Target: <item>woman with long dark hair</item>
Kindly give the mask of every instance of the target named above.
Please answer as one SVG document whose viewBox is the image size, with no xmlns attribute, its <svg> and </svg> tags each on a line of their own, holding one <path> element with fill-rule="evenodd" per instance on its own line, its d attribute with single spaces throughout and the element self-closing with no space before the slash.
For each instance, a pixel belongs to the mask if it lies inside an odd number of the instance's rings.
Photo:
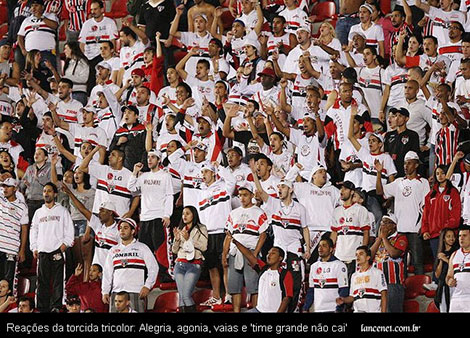
<svg viewBox="0 0 470 338">
<path fill-rule="evenodd" d="M 174 271 L 175 278 L 179 295 L 179 308 L 180 312 L 196 312 L 196 306 L 192 296 L 196 284 L 200 276 L 202 263 L 204 258 L 203 253 L 207 250 L 208 235 L 206 226 L 201 224 L 197 210 L 194 206 L 188 206 L 183 209 L 181 222 L 179 226 L 174 229 L 174 240 L 172 248 L 173 253 L 177 254 L 176 265 Z"/>
<path fill-rule="evenodd" d="M 448 269 L 448 265 L 450 257 L 459 247 L 455 233 L 455 229 L 443 228 L 439 240 L 439 247 L 437 257 L 435 264 L 435 275 L 438 280 L 438 284 L 434 301 L 437 307 L 442 313 L 449 312 L 451 293 L 450 287 L 446 284 L 445 279 Z"/>
<path fill-rule="evenodd" d="M 87 280 L 88 276 L 88 272 L 91 265 L 93 253 L 92 249 L 93 241 L 90 235 L 90 229 L 87 225 L 87 219 L 77 208 L 71 201 L 70 206 L 70 211 L 74 226 L 75 232 L 75 240 L 72 248 L 73 262 L 72 266 L 75 267 L 79 262 L 84 268 L 84 280 Z M 90 183 L 90 176 L 89 174 L 79 170 L 75 170 L 73 173 L 73 178 L 70 189 L 77 198 L 88 210 L 92 210 L 96 191 L 92 187 Z M 55 167 L 59 159 L 56 153 L 51 160 L 52 165 L 51 172 L 51 179 L 53 183 L 58 182 Z"/>
<path fill-rule="evenodd" d="M 443 165 L 439 165 L 435 170 L 434 175 L 434 185 L 432 189 L 425 198 L 425 204 L 423 212 L 423 217 L 421 230 L 424 240 L 429 240 L 434 259 L 436 259 L 438 250 L 440 233 L 445 228 L 457 229 L 460 223 L 461 209 L 461 201 L 459 192 L 446 177 L 447 166 Z M 437 282 L 437 278 L 433 277 L 433 281 Z"/>
<path fill-rule="evenodd" d="M 63 70 L 63 77 L 70 79 L 73 83 L 73 87 L 72 98 L 79 101 L 86 107 L 88 97 L 87 94 L 87 84 L 89 76 L 89 69 L 88 60 L 79 47 L 79 43 L 75 41 L 65 43 L 64 48 L 64 53 L 66 58 Z"/>
</svg>

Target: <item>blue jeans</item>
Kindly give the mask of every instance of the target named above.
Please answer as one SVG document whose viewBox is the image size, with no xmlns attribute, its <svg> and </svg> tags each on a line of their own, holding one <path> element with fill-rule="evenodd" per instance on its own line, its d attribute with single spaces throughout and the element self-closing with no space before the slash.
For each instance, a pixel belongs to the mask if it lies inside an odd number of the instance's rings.
<svg viewBox="0 0 470 338">
<path fill-rule="evenodd" d="M 359 18 L 343 17 L 338 20 L 336 26 L 336 34 L 342 45 L 348 45 L 348 38 L 349 32 L 352 26 L 357 24 L 361 21 L 360 20 Z"/>
<path fill-rule="evenodd" d="M 179 306 L 191 306 L 195 304 L 194 300 L 192 298 L 192 294 L 201 272 L 201 267 L 199 264 L 195 264 L 182 262 L 177 262 L 174 271 L 174 277 L 176 282 L 179 295 Z"/>
<path fill-rule="evenodd" d="M 403 311 L 403 307 L 405 291 L 404 286 L 400 284 L 388 284 L 387 301 L 387 312 L 392 313 L 402 313 Z"/>
</svg>

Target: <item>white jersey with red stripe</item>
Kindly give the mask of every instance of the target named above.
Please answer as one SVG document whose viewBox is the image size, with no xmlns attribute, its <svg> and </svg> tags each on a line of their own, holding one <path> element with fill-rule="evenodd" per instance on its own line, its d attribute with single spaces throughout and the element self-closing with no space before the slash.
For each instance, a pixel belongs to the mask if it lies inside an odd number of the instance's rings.
<svg viewBox="0 0 470 338">
<path fill-rule="evenodd" d="M 136 40 L 133 46 L 122 47 L 120 51 L 120 68 L 124 68 L 123 80 L 122 78 L 122 83 L 126 83 L 129 78 L 130 80 L 132 70 L 136 69 L 141 68 L 145 65 L 143 57 L 144 51 L 146 47 L 140 40 Z"/>
<path fill-rule="evenodd" d="M 357 153 L 357 157 L 362 161 L 363 167 L 362 188 L 367 192 L 371 191 L 376 189 L 376 184 L 377 172 L 374 164 L 375 160 L 382 162 L 384 167 L 382 170 L 382 183 L 383 185 L 387 184 L 388 178 L 393 175 L 397 175 L 397 171 L 392 158 L 388 153 L 371 154 L 369 149 L 363 146 Z"/>
<path fill-rule="evenodd" d="M 168 157 L 170 164 L 174 169 L 181 177 L 183 185 L 183 206 L 193 206 L 198 208 L 198 197 L 201 189 L 202 179 L 201 167 L 206 163 L 205 161 L 198 163 L 190 161 L 186 161 L 183 157 L 185 152 L 181 149 L 178 149 L 170 155 Z"/>
<path fill-rule="evenodd" d="M 457 96 L 463 96 L 467 99 L 469 99 L 470 97 L 470 79 L 466 79 L 462 76 L 456 78 L 455 85 L 455 91 L 454 98 L 457 98 Z M 470 103 L 465 103 L 460 105 L 459 105 L 461 109 L 462 114 L 462 118 L 463 116 L 467 122 L 470 121 Z"/>
<path fill-rule="evenodd" d="M 255 9 L 253 9 L 250 13 L 246 14 L 242 12 L 239 18 L 238 19 L 244 22 L 245 26 L 245 29 L 247 33 L 254 32 L 254 29 L 258 23 L 258 17 L 257 13 Z M 263 16 L 263 24 L 264 22 L 265 24 L 266 20 Z"/>
<path fill-rule="evenodd" d="M 448 74 L 451 63 L 450 59 L 444 55 L 429 56 L 425 54 L 421 54 L 423 55 L 419 55 L 411 57 L 407 57 L 407 59 L 405 67 L 410 68 L 410 67 L 419 66 L 426 73 L 436 62 L 445 62 L 445 68 L 443 72 L 444 74 Z M 432 83 L 437 83 L 439 84 L 445 81 L 445 77 L 441 76 L 441 72 L 434 72 L 431 76 L 429 82 Z"/>
<path fill-rule="evenodd" d="M 87 18 L 87 14 L 88 0 L 65 0 L 64 5 L 68 12 L 68 30 L 79 32 Z"/>
<path fill-rule="evenodd" d="M 451 302 L 458 299 L 461 300 L 465 300 L 470 303 L 470 257 L 469 252 L 464 252 L 462 248 L 460 248 L 456 251 L 452 261 L 452 267 L 454 275 L 454 279 L 458 282 L 451 297 Z"/>
<path fill-rule="evenodd" d="M 384 33 L 382 28 L 379 24 L 372 23 L 370 27 L 364 30 L 361 23 L 352 26 L 349 32 L 348 39 L 351 43 L 353 35 L 353 33 L 358 32 L 364 34 L 366 38 L 366 45 L 376 46 L 377 52 L 379 52 L 379 43 L 380 41 L 384 42 Z"/>
<path fill-rule="evenodd" d="M 408 70 L 405 68 L 399 66 L 395 63 L 394 63 L 387 67 L 383 75 L 383 84 L 390 86 L 390 92 L 389 97 L 387 102 L 387 106 L 392 107 L 396 107 L 403 99 L 405 83 L 408 81 Z"/>
<path fill-rule="evenodd" d="M 283 43 L 281 44 L 288 48 L 290 45 L 290 34 L 291 33 L 287 32 L 283 35 L 278 37 L 275 36 L 271 33 L 266 33 L 267 36 L 268 34 L 267 46 L 268 60 L 272 60 L 272 56 L 274 51 L 279 49 L 278 48 L 279 43 Z M 285 54 L 279 53 L 278 63 L 280 68 L 282 69 L 282 68 L 287 56 Z"/>
<path fill-rule="evenodd" d="M 181 181 L 182 179 L 180 173 L 176 170 L 174 166 L 170 164 L 167 164 L 169 165 L 161 169 L 170 174 L 174 195 L 179 194 L 181 191 Z"/>
<path fill-rule="evenodd" d="M 132 173 L 131 171 L 123 167 L 122 169 L 118 170 L 113 169 L 109 166 L 96 163 L 90 163 L 89 168 L 89 174 L 97 179 L 98 183 L 97 184 L 96 193 L 93 208 L 93 212 L 98 214 L 101 203 L 107 201 L 114 203 L 117 212 L 119 216 L 122 216 L 129 211 L 132 195 L 127 188 L 127 183 Z"/>
<path fill-rule="evenodd" d="M 169 143 L 174 140 L 179 142 L 183 145 L 187 144 L 186 143 L 181 137 L 178 132 L 173 134 L 172 134 L 167 132 L 159 135 L 157 141 L 156 145 L 156 149 L 160 150 L 162 152 L 164 159 L 167 155 L 166 154 L 168 143 Z"/>
<path fill-rule="evenodd" d="M 70 96 L 69 101 L 60 100 L 59 97 L 49 94 L 48 99 L 47 97 L 46 104 L 51 102 L 57 105 L 57 109 L 56 107 L 58 117 L 62 119 L 68 123 L 83 123 L 83 119 L 82 114 L 80 110 L 83 106 L 80 102 L 74 99 Z"/>
<path fill-rule="evenodd" d="M 385 277 L 382 271 L 370 265 L 369 269 L 363 272 L 359 270 L 354 273 L 351 278 L 350 294 L 354 299 L 353 307 L 355 312 L 381 312 L 381 292 L 387 290 L 387 285 Z"/>
<path fill-rule="evenodd" d="M 109 80 L 104 83 L 104 85 L 98 84 L 92 89 L 88 100 L 88 105 L 97 106 L 98 106 L 98 102 L 99 98 L 98 96 L 98 92 L 102 92 L 105 87 L 109 87 L 112 93 L 115 94 L 120 88 L 110 80 Z"/>
<path fill-rule="evenodd" d="M 335 257 L 332 257 L 332 260 L 326 261 L 319 260 L 312 265 L 310 269 L 309 280 L 309 287 L 314 289 L 314 312 L 335 312 L 337 304 L 336 305 L 336 300 L 339 296 L 339 288 L 348 287 L 348 277 L 346 265 Z"/>
<path fill-rule="evenodd" d="M 352 104 L 356 104 L 359 116 L 363 116 L 367 112 L 367 108 L 365 106 L 354 99 L 350 105 L 346 109 L 340 99 L 337 99 L 333 105 L 328 110 L 326 114 L 325 123 L 325 132 L 328 137 L 334 136 L 334 141 L 335 149 L 341 149 L 344 144 L 349 142 L 348 137 L 348 133 L 351 115 Z"/>
<path fill-rule="evenodd" d="M 137 110 L 138 108 L 139 114 L 138 119 L 142 124 L 150 122 L 154 123 L 155 121 L 156 123 L 155 118 L 156 116 L 158 120 L 158 110 L 157 106 L 151 103 L 148 104 L 144 106 L 136 105 Z M 124 124 L 122 120 L 122 124 Z"/>
<path fill-rule="evenodd" d="M 18 36 L 24 36 L 24 43 L 26 51 L 30 51 L 36 49 L 40 51 L 55 50 L 56 44 L 55 40 L 56 34 L 56 29 L 51 28 L 44 22 L 43 18 L 47 18 L 48 20 L 57 21 L 57 18 L 54 14 L 46 13 L 40 19 L 33 15 L 26 17 L 22 23 L 18 32 Z"/>
<path fill-rule="evenodd" d="M 368 104 L 370 110 L 371 118 L 378 118 L 384 89 L 384 74 L 385 70 L 381 67 L 377 66 L 373 68 L 365 67 L 356 67 L 355 69 L 358 75 L 358 83 L 359 87 L 363 90 L 365 98 Z"/>
<path fill-rule="evenodd" d="M 295 147 L 290 142 L 286 142 L 282 149 L 280 154 L 276 154 L 272 152 L 272 150 L 270 146 L 266 144 L 262 147 L 261 152 L 266 155 L 272 160 L 273 164 L 271 174 L 281 179 L 284 178 L 290 169 L 294 164 L 294 157 Z"/>
<path fill-rule="evenodd" d="M 226 222 L 226 229 L 231 233 L 233 238 L 249 249 L 254 250 L 258 242 L 260 234 L 266 231 L 268 226 L 268 218 L 265 212 L 259 207 L 255 205 L 248 208 L 240 207 L 231 211 Z M 234 243 L 230 242 L 230 255 L 235 256 L 238 250 Z"/>
<path fill-rule="evenodd" d="M 214 90 L 215 82 L 209 79 L 205 81 L 201 81 L 201 80 L 195 77 L 188 75 L 185 81 L 192 89 L 193 97 L 197 100 L 201 100 L 205 96 L 209 102 L 215 102 L 215 97 Z M 200 97 L 196 98 L 197 94 Z"/>
<path fill-rule="evenodd" d="M 270 196 L 274 198 L 278 198 L 278 185 L 280 181 L 280 179 L 274 175 L 270 175 L 268 179 L 264 180 L 263 181 L 260 177 L 260 183 L 264 191 Z"/>
<path fill-rule="evenodd" d="M 186 46 L 188 51 L 194 48 L 198 48 L 199 54 L 191 57 L 186 63 L 185 67 L 185 71 L 191 76 L 196 77 L 196 68 L 197 62 L 201 59 L 205 59 L 210 62 L 209 49 L 209 41 L 213 38 L 211 34 L 206 30 L 205 35 L 202 36 L 195 32 L 180 32 L 181 36 L 181 42 Z"/>
<path fill-rule="evenodd" d="M 331 230 L 337 233 L 335 256 L 343 262 L 349 262 L 354 260 L 356 248 L 363 245 L 363 236 L 365 231 L 370 230 L 369 216 L 366 207 L 356 203 L 346 207 L 342 205 L 337 207 L 334 211 L 332 221 Z"/>
<path fill-rule="evenodd" d="M 326 137 L 324 137 L 321 143 L 316 132 L 313 136 L 306 136 L 303 131 L 298 129 L 290 128 L 290 134 L 289 141 L 293 143 L 296 147 L 297 158 L 298 158 L 297 162 L 301 164 L 304 168 L 303 171 L 308 171 L 318 164 L 322 165 L 326 167 L 325 158 Z"/>
<path fill-rule="evenodd" d="M 154 253 L 150 250 L 148 246 L 134 239 L 130 244 L 125 245 L 121 243 L 111 248 L 107 257 L 106 262 L 103 268 L 102 294 L 108 294 L 124 291 L 131 293 L 139 293 L 144 286 L 151 290 L 156 282 L 159 269 Z"/>
<path fill-rule="evenodd" d="M 432 22 L 431 32 L 427 32 L 431 35 L 436 37 L 438 41 L 438 45 L 441 46 L 446 45 L 450 41 L 449 34 L 449 28 L 452 21 L 456 21 L 465 26 L 465 14 L 459 11 L 455 10 L 445 11 L 439 8 L 433 7 L 431 6 L 429 10 L 428 15 Z"/>
<path fill-rule="evenodd" d="M 460 6 L 459 11 L 465 14 L 466 16 L 466 24 L 464 25 L 465 31 L 469 31 L 470 27 L 470 0 L 464 0 L 460 1 Z"/>
<path fill-rule="evenodd" d="M 463 58 L 462 44 L 462 40 L 459 41 L 455 43 L 453 43 L 450 41 L 444 45 L 440 45 L 438 49 L 438 53 L 447 57 L 452 61 L 450 62 L 456 62 L 459 64 L 461 59 Z"/>
<path fill-rule="evenodd" d="M 203 187 L 198 194 L 197 205 L 201 222 L 206 225 L 208 234 L 219 234 L 224 232 L 225 228 L 225 224 L 232 209 L 231 204 L 231 196 L 235 188 L 236 180 L 230 171 L 226 167 L 219 166 L 217 173 L 221 178 L 209 186 L 203 185 Z"/>
<path fill-rule="evenodd" d="M 436 136 L 437 132 L 441 129 L 441 125 L 439 121 L 439 116 L 442 109 L 442 105 L 433 95 L 426 101 L 426 105 L 432 112 L 432 123 L 431 130 L 429 136 L 429 142 L 434 145 L 436 142 Z M 446 104 L 450 107 L 448 108 L 454 109 L 457 114 L 462 115 L 461 108 L 457 103 L 451 101 Z"/>
<path fill-rule="evenodd" d="M 76 124 L 69 124 L 69 131 L 74 138 L 74 155 L 76 156 L 80 155 L 80 148 L 83 142 L 88 142 L 94 147 L 100 145 L 106 147 L 108 145 L 106 132 L 102 128 L 98 127 L 87 127 L 82 125 Z"/>
<path fill-rule="evenodd" d="M 207 158 L 210 162 L 215 161 L 221 162 L 222 158 L 222 146 L 223 148 L 222 140 L 218 132 L 210 132 L 209 134 L 203 137 L 200 133 L 196 133 L 192 135 L 191 140 L 196 140 L 200 142 L 205 144 L 208 148 L 207 153 Z"/>
<path fill-rule="evenodd" d="M 235 178 L 236 180 L 236 184 L 233 195 L 232 196 L 232 209 L 235 209 L 241 206 L 241 204 L 240 200 L 238 196 L 238 190 L 239 186 L 243 184 L 244 182 L 249 180 L 248 178 L 250 175 L 250 180 L 252 180 L 252 173 L 250 168 L 247 164 L 243 163 L 239 163 L 241 164 L 237 167 L 236 168 L 228 167 L 227 167 Z"/>
<path fill-rule="evenodd" d="M 86 57 L 90 60 L 100 55 L 100 43 L 104 41 L 110 41 L 118 38 L 118 32 L 116 24 L 114 20 L 108 17 L 104 17 L 99 23 L 93 18 L 92 18 L 84 22 L 79 36 L 79 42 L 85 44 L 85 49 L 84 53 Z"/>
<path fill-rule="evenodd" d="M 110 227 L 102 223 L 96 215 L 92 214 L 88 224 L 93 230 L 95 234 L 94 243 L 95 248 L 94 251 L 93 260 L 92 264 L 98 264 L 102 267 L 104 267 L 109 250 L 120 243 L 120 236 L 116 221 Z"/>
<path fill-rule="evenodd" d="M 279 15 L 284 17 L 286 21 L 286 32 L 290 33 L 295 34 L 297 30 L 299 27 L 307 25 L 308 16 L 307 15 L 304 11 L 299 8 L 291 9 L 286 8 L 277 15 Z"/>
<path fill-rule="evenodd" d="M 304 250 L 302 245 L 303 235 L 303 229 L 307 227 L 306 208 L 298 202 L 292 200 L 290 205 L 287 206 L 279 199 L 269 196 L 267 201 L 264 205 L 264 208 L 270 218 L 270 225 L 272 226 L 274 237 L 274 246 L 278 246 L 287 252 L 290 252 L 296 255 L 301 256 Z"/>
<path fill-rule="evenodd" d="M 351 144 L 349 140 L 346 142 L 344 142 L 340 149 L 339 160 L 347 162 L 356 163 L 361 162 L 357 155 L 357 152 L 352 144 Z M 356 168 L 346 172 L 344 177 L 344 181 L 349 181 L 353 183 L 357 187 L 362 187 L 362 179 L 363 175 L 362 168 Z M 358 140 L 362 147 L 368 147 L 368 137 L 363 137 Z"/>
<path fill-rule="evenodd" d="M 298 120 L 302 118 L 307 107 L 306 104 L 307 87 L 312 86 L 319 88 L 317 80 L 312 76 L 305 78 L 303 74 L 299 73 L 296 76 L 295 80 L 291 83 L 289 83 L 291 102 L 292 109 L 291 114 L 294 120 Z"/>
</svg>

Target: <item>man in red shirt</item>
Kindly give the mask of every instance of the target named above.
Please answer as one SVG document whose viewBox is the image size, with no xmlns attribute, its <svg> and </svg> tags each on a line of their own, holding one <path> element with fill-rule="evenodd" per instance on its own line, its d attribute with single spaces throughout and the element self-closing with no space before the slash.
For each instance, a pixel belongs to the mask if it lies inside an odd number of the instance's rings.
<svg viewBox="0 0 470 338">
<path fill-rule="evenodd" d="M 68 295 L 74 295 L 79 296 L 81 303 L 83 309 L 92 309 L 96 312 L 108 312 L 108 306 L 102 302 L 101 285 L 102 267 L 97 264 L 93 264 L 90 268 L 88 282 L 83 282 L 80 277 L 83 272 L 83 268 L 82 264 L 78 264 L 74 273 L 67 282 L 66 287 L 66 291 Z"/>
</svg>

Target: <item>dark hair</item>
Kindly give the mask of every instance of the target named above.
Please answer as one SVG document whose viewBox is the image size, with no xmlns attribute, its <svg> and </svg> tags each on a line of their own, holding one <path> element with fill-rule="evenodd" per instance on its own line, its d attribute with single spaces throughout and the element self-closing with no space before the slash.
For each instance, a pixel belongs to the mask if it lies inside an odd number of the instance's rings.
<svg viewBox="0 0 470 338">
<path fill-rule="evenodd" d="M 101 265 L 96 263 L 94 264 L 92 264 L 92 266 L 96 266 L 98 268 L 99 272 L 103 272 L 103 269 Z"/>
<path fill-rule="evenodd" d="M 35 307 L 35 303 L 34 298 L 26 296 L 21 296 L 18 300 L 18 305 L 21 302 L 29 302 L 29 305 L 30 309 L 34 309 Z"/>
<path fill-rule="evenodd" d="M 442 228 L 440 232 L 439 239 L 439 243 L 437 253 L 445 252 L 445 237 L 448 232 L 453 232 L 455 236 L 456 234 L 456 229 L 448 228 Z M 448 253 L 451 254 L 459 248 L 459 246 L 457 238 L 456 238 Z M 439 263 L 439 260 L 436 256 L 434 263 L 434 269 L 436 268 Z"/>
<path fill-rule="evenodd" d="M 357 246 L 356 251 L 363 250 L 364 250 L 367 255 L 372 258 L 372 254 L 370 249 L 367 245 L 363 245 L 358 247 Z"/>
<path fill-rule="evenodd" d="M 119 291 L 121 292 L 117 292 L 116 295 L 116 296 L 120 295 L 118 296 L 125 296 L 128 301 L 130 300 L 130 296 L 128 292 L 126 291 Z"/>
<path fill-rule="evenodd" d="M 253 104 L 254 106 L 256 111 L 259 110 L 260 105 L 259 104 L 258 102 L 253 99 L 250 99 L 246 101 L 249 102 Z"/>
<path fill-rule="evenodd" d="M 84 189 L 86 190 L 90 190 L 91 188 L 90 180 L 90 176 L 88 173 L 84 172 L 83 173 L 83 179 Z M 75 179 L 72 180 L 72 185 L 73 189 L 77 189 L 78 188 L 78 184 L 75 181 Z"/>
<path fill-rule="evenodd" d="M 91 3 L 92 5 L 92 3 L 96 3 L 98 4 L 100 8 L 104 8 L 104 4 L 102 0 L 92 0 Z"/>
<path fill-rule="evenodd" d="M 275 15 L 272 19 L 271 24 L 272 26 L 272 24 L 276 18 L 281 20 L 281 21 L 284 25 L 286 22 L 286 21 L 285 17 L 284 17 L 280 15 Z"/>
<path fill-rule="evenodd" d="M 190 86 L 186 83 L 184 82 L 182 82 L 178 84 L 177 87 L 181 87 L 185 88 L 185 89 L 187 92 L 190 98 L 192 95 L 192 90 Z"/>
<path fill-rule="evenodd" d="M 61 78 L 60 82 L 63 83 L 67 84 L 69 87 L 70 88 L 72 89 L 73 87 L 73 82 L 69 79 L 64 77 L 62 78 Z"/>
<path fill-rule="evenodd" d="M 201 64 L 205 65 L 208 70 L 210 70 L 210 64 L 208 60 L 204 59 L 200 59 L 197 63 L 197 64 Z"/>
<path fill-rule="evenodd" d="M 364 47 L 364 51 L 365 49 L 369 49 L 374 56 L 378 56 L 377 49 L 375 46 L 371 45 L 367 45 Z"/>
<path fill-rule="evenodd" d="M 436 173 L 437 173 L 437 169 L 440 169 L 444 171 L 446 174 L 448 167 L 445 165 L 442 164 L 437 166 L 433 173 L 434 181 L 433 189 L 430 196 L 432 199 L 438 193 L 439 189 L 439 182 L 437 182 L 437 178 Z M 446 179 L 445 195 L 446 194 L 450 194 L 451 191 L 453 187 L 453 185 L 449 179 Z"/>
<path fill-rule="evenodd" d="M 452 90 L 451 86 L 450 86 L 446 83 L 442 83 L 437 86 L 439 87 L 443 87 L 447 89 L 449 93 L 453 91 Z"/>
<path fill-rule="evenodd" d="M 1 151 L 0 149 L 0 153 L 5 152 L 8 156 L 10 158 L 11 166 L 13 166 L 9 169 L 13 170 L 10 172 L 14 173 L 14 168 L 15 164 L 14 160 L 12 156 L 7 149 L 2 149 Z M 2 168 L 3 170 L 3 167 Z"/>
<path fill-rule="evenodd" d="M 126 36 L 130 36 L 135 40 L 137 40 L 137 34 L 133 31 L 132 30 L 130 27 L 125 26 L 121 28 L 121 32 L 125 34 Z"/>
<path fill-rule="evenodd" d="M 335 247 L 334 246 L 334 244 L 331 238 L 327 237 L 323 237 L 325 238 L 321 238 L 320 242 L 323 241 L 327 242 L 328 246 L 331 248 Z"/>
<path fill-rule="evenodd" d="M 357 81 L 357 74 L 356 70 L 352 67 L 346 67 L 342 73 L 342 76 L 349 81 L 353 82 L 351 83 L 356 83 Z"/>
<path fill-rule="evenodd" d="M 104 43 L 109 44 L 107 45 L 111 48 L 109 49 L 114 49 L 115 47 L 113 42 L 109 40 L 103 40 L 105 41 L 101 41 L 100 43 Z"/>
<path fill-rule="evenodd" d="M 69 41 L 64 45 L 66 45 L 71 49 L 72 57 L 73 58 L 68 59 L 68 57 L 65 61 L 64 68 L 64 74 L 66 70 L 67 70 L 70 63 L 71 59 L 75 58 L 76 60 L 72 73 L 73 74 L 75 74 L 76 69 L 78 65 L 79 61 L 85 62 L 86 65 L 88 65 L 88 60 L 87 58 L 82 51 L 78 42 L 76 41 Z"/>
<path fill-rule="evenodd" d="M 180 141 L 176 140 L 172 140 L 167 143 L 170 144 L 171 142 L 175 142 L 177 147 L 177 149 L 183 148 L 182 147 L 182 145 Z M 167 167 L 170 163 L 167 155 L 162 162 L 162 165 L 165 167 Z M 169 116 L 174 116 L 172 115 L 166 115 Z"/>
<path fill-rule="evenodd" d="M 462 43 L 465 42 L 469 43 L 470 41 L 470 34 L 469 32 L 465 32 L 462 36 Z"/>
<path fill-rule="evenodd" d="M 48 186 L 52 187 L 52 188 L 54 192 L 55 193 L 57 194 L 58 193 L 58 189 L 56 185 L 52 182 L 47 182 L 44 186 L 44 187 Z"/>
<path fill-rule="evenodd" d="M 423 41 L 427 39 L 431 39 L 437 46 L 438 44 L 438 40 L 435 36 L 429 35 L 423 37 Z"/>
<path fill-rule="evenodd" d="M 119 157 L 120 157 L 124 160 L 125 159 L 125 155 L 124 151 L 121 150 L 117 148 L 116 148 L 111 151 L 116 151 Z"/>
<path fill-rule="evenodd" d="M 191 212 L 193 216 L 193 218 L 192 222 L 193 226 L 197 226 L 200 224 L 201 224 L 199 215 L 197 210 L 194 206 L 190 205 L 187 206 L 182 209 L 189 209 Z M 182 218 L 177 229 L 181 229 L 185 227 L 185 223 L 184 225 Z"/>
<path fill-rule="evenodd" d="M 285 138 L 284 135 L 282 133 L 275 131 L 271 133 L 272 134 L 268 136 L 275 135 L 277 135 L 281 140 L 282 142 Z"/>
<path fill-rule="evenodd" d="M 145 47 L 144 53 L 146 52 L 150 52 L 154 54 L 156 54 L 156 49 L 154 47 L 150 46 L 146 48 Z"/>
<path fill-rule="evenodd" d="M 279 253 L 280 257 L 285 258 L 286 256 L 285 252 L 282 248 L 277 246 L 273 246 L 272 248 L 277 249 Z"/>
<path fill-rule="evenodd" d="M 465 30 L 463 26 L 460 22 L 456 21 L 451 21 L 450 24 L 455 24 L 460 28 L 458 29 L 462 32 L 460 33 L 465 33 Z"/>
</svg>

